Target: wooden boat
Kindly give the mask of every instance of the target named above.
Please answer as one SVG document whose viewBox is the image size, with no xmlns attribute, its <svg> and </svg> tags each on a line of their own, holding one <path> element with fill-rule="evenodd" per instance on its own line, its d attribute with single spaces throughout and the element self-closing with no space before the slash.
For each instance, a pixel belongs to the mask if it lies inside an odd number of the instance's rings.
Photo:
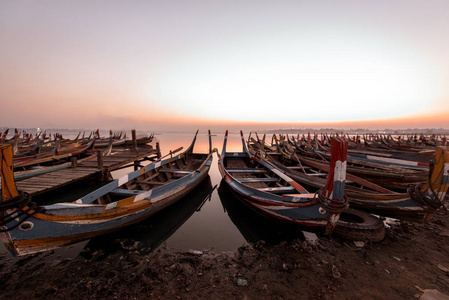
<svg viewBox="0 0 449 300">
<path fill-rule="evenodd" d="M 268 244 L 277 244 L 285 241 L 289 241 L 303 237 L 302 236 L 302 226 L 291 222 L 282 222 L 267 215 L 258 213 L 253 209 L 246 205 L 235 196 L 224 180 L 222 180 L 217 190 L 223 209 L 248 243 L 254 247 L 262 241 Z"/>
<path fill-rule="evenodd" d="M 42 139 L 38 139 L 32 144 L 28 145 L 25 147 L 19 147 L 17 148 L 17 152 L 13 155 L 16 157 L 22 157 L 31 155 L 35 155 L 39 153 L 40 152 L 43 145 L 43 141 Z M 53 149 L 54 147 L 50 148 Z"/>
<path fill-rule="evenodd" d="M 77 163 L 80 163 L 94 160 L 98 158 L 97 152 L 85 149 L 78 152 L 64 154 L 38 159 L 28 163 L 21 167 L 29 167 L 29 169 L 21 171 L 14 171 L 14 180 L 18 181 L 52 172 L 59 170 L 68 168 L 72 167 L 72 162 L 67 160 L 70 158 L 75 157 L 77 158 Z M 104 149 L 101 153 L 103 157 L 112 154 L 112 136 L 108 147 Z M 95 137 L 91 144 L 93 145 Z"/>
<path fill-rule="evenodd" d="M 201 210 L 206 201 L 210 201 L 212 194 L 216 187 L 212 187 L 210 175 L 205 180 L 198 185 L 194 190 L 172 205 L 143 221 L 106 235 L 99 236 L 92 239 L 86 244 L 85 249 L 89 249 L 89 254 L 99 250 L 104 250 L 107 252 L 113 251 L 116 247 L 124 248 L 128 245 L 134 245 L 138 244 L 137 250 L 142 253 L 142 251 L 149 252 L 155 251 L 163 243 L 169 238 L 196 212 Z"/>
<path fill-rule="evenodd" d="M 347 172 L 346 177 L 349 181 L 345 181 L 345 190 L 350 206 L 379 215 L 410 221 L 426 222 L 430 220 L 439 208 L 443 208 L 443 201 L 449 185 L 448 177 L 449 167 L 449 148 L 438 146 L 435 150 L 435 161 L 431 161 L 432 168 L 428 172 L 426 177 L 427 181 L 417 183 L 410 185 L 405 193 L 399 193 L 388 190 L 369 181 L 364 178 L 357 177 Z M 290 156 L 279 148 L 277 153 L 268 153 L 260 154 L 262 147 L 254 142 L 249 144 L 258 150 L 261 157 L 268 160 L 298 182 L 304 185 L 310 186 L 316 189 L 322 188 L 326 183 L 325 178 L 330 170 L 329 163 L 309 158 L 298 157 L 294 154 Z M 406 177 L 403 181 L 407 181 Z"/>
<path fill-rule="evenodd" d="M 342 166 L 345 162 L 347 145 L 343 139 L 333 139 L 333 153 L 332 168 L 326 186 L 315 194 L 309 192 L 302 186 L 270 164 L 250 154 L 246 146 L 242 131 L 241 136 L 243 152 L 226 152 L 228 132 L 226 131 L 223 147 L 218 163 L 219 170 L 226 183 L 237 197 L 257 211 L 275 218 L 306 226 L 325 229 L 326 234 L 330 234 L 334 228 L 341 212 L 346 208 L 347 203 L 344 194 L 344 182 L 345 172 Z"/>
<path fill-rule="evenodd" d="M 7 139 L 6 139 L 9 132 L 9 128 L 4 131 L 6 132 L 0 132 L 0 145 L 4 143 Z"/>
<path fill-rule="evenodd" d="M 62 149 L 56 149 L 55 152 L 50 152 L 45 154 L 22 157 L 13 159 L 14 165 L 15 170 L 26 170 L 31 167 L 41 165 L 39 166 L 54 165 L 62 162 L 66 162 L 75 156 L 79 158 L 91 156 L 92 152 L 91 150 L 94 146 L 96 142 L 96 138 L 94 136 L 90 141 L 86 143 L 81 145 L 77 145 L 73 144 Z"/>
<path fill-rule="evenodd" d="M 291 177 L 296 181 L 306 186 L 311 187 L 315 190 L 323 187 L 326 185 L 328 174 L 330 168 L 329 163 L 320 161 L 319 164 L 303 164 L 301 158 L 295 153 L 287 153 L 278 145 L 277 149 L 273 152 L 264 151 L 264 149 L 258 141 L 248 139 L 247 144 L 250 153 L 267 161 Z M 392 191 L 361 178 L 353 175 L 346 172 L 345 189 L 345 193 L 348 195 L 363 193 L 370 195 L 374 193 L 396 193 Z"/>
<path fill-rule="evenodd" d="M 418 184 L 410 185 L 405 193 L 387 194 L 381 194 L 373 196 L 362 195 L 352 196 L 349 198 L 351 207 L 359 208 L 377 214 L 387 216 L 404 220 L 425 222 L 430 220 L 439 209 L 445 210 L 443 203 L 445 197 L 449 186 L 449 147 L 439 146 L 435 148 L 435 160 L 430 162 L 430 167 L 426 181 Z"/>
<path fill-rule="evenodd" d="M 110 182 L 71 203 L 58 203 L 37 207 L 26 193 L 19 193 L 15 187 L 12 170 L 12 146 L 1 147 L 1 166 L 2 192 L 3 198 L 0 204 L 0 235 L 6 247 L 15 255 L 22 255 L 44 251 L 71 244 L 119 229 L 142 220 L 156 213 L 166 207 L 174 203 L 192 190 L 207 177 L 212 161 L 211 139 L 209 131 L 209 153 L 193 153 L 193 149 L 196 139 L 196 134 L 189 148 L 181 154 L 153 163 Z"/>
<path fill-rule="evenodd" d="M 397 192 L 403 192 L 407 189 L 409 185 L 415 185 L 426 181 L 428 174 L 428 167 L 419 167 L 419 169 L 415 169 L 396 165 L 383 164 L 377 161 L 366 159 L 358 159 L 352 158 L 348 153 L 347 162 L 347 174 L 353 175 L 371 182 L 372 183 Z M 314 149 L 311 144 L 310 140 L 308 140 L 307 147 L 298 147 L 298 142 L 294 141 L 294 153 L 299 160 L 304 165 L 309 166 L 328 165 L 330 160 L 330 152 L 326 151 L 319 151 Z M 320 143 L 317 143 L 317 147 L 320 148 Z M 288 153 L 289 155 L 293 155 L 293 153 Z"/>
<path fill-rule="evenodd" d="M 126 132 L 122 138 L 122 133 L 118 134 L 120 135 L 113 135 L 111 130 L 109 135 L 113 137 L 113 141 L 112 143 L 113 147 L 121 146 L 125 144 L 126 140 Z M 98 129 L 97 131 L 97 136 L 98 138 L 95 144 L 95 145 L 97 148 L 106 147 L 109 145 L 109 138 L 100 138 Z"/>
<path fill-rule="evenodd" d="M 146 145 L 152 142 L 154 137 L 154 133 L 153 133 L 148 136 L 144 136 L 142 137 L 136 138 L 136 145 Z M 127 146 L 133 146 L 134 144 L 133 140 L 126 140 L 124 144 L 122 145 Z"/>
<path fill-rule="evenodd" d="M 256 247 L 262 241 L 271 244 L 276 244 L 297 239 L 305 239 L 302 226 L 291 222 L 282 222 L 265 215 L 259 214 L 237 199 L 235 197 L 223 179 L 218 189 L 221 202 L 230 219 L 234 223 L 248 243 Z M 345 239 L 366 241 L 377 242 L 383 240 L 385 235 L 385 227 L 383 221 L 376 217 L 368 213 L 351 208 L 343 210 L 331 235 L 338 236 Z"/>
</svg>

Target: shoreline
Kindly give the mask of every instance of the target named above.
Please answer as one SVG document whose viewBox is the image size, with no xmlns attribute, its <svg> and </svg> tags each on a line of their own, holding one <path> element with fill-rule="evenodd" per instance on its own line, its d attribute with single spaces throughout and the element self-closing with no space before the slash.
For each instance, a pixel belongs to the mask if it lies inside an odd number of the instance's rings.
<svg viewBox="0 0 449 300">
<path fill-rule="evenodd" d="M 338 238 L 321 237 L 312 242 L 298 240 L 284 241 L 276 245 L 267 245 L 262 241 L 252 247 L 242 246 L 237 251 L 216 253 L 212 250 L 195 250 L 179 252 L 150 251 L 144 248 L 138 250 L 132 242 L 122 244 L 121 248 L 110 254 L 100 249 L 92 253 L 87 250 L 74 259 L 45 261 L 45 254 L 28 255 L 14 263 L 5 255 L 1 256 L 0 271 L 0 295 L 5 299 L 42 298 L 48 299 L 73 298 L 154 299 L 196 299 L 200 298 L 217 299 L 254 299 L 403 299 L 424 298 L 434 290 L 449 296 L 449 215 L 437 215 L 431 222 L 423 224 L 402 222 L 387 228 L 385 238 L 382 242 L 374 243 L 367 241 L 359 248 L 351 241 Z"/>
</svg>

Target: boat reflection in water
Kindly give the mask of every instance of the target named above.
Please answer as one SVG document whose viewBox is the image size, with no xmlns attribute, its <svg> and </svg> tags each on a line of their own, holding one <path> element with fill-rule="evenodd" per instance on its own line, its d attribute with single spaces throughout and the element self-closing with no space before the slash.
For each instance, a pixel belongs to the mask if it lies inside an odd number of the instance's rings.
<svg viewBox="0 0 449 300">
<path fill-rule="evenodd" d="M 155 250 L 183 225 L 195 212 L 200 211 L 205 202 L 210 200 L 212 193 L 216 187 L 212 187 L 211 180 L 209 176 L 190 193 L 176 203 L 151 217 L 143 221 L 110 234 L 97 237 L 90 240 L 86 245 L 80 255 L 87 258 L 97 251 L 99 251 L 106 255 L 122 250 L 136 250 L 143 254 L 149 253 Z"/>
<path fill-rule="evenodd" d="M 250 245 L 255 246 L 258 242 L 263 241 L 272 245 L 277 244 L 283 241 L 290 241 L 296 239 L 305 240 L 302 230 L 304 228 L 297 224 L 279 221 L 273 218 L 269 218 L 256 212 L 241 201 L 233 194 L 225 182 L 222 180 L 218 189 L 218 193 L 222 204 L 229 217 Z"/>
</svg>

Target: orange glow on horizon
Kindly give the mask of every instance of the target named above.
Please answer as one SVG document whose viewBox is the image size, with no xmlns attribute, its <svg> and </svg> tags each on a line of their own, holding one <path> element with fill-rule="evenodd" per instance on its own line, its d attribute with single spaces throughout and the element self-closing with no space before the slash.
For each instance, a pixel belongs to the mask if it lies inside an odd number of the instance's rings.
<svg viewBox="0 0 449 300">
<path fill-rule="evenodd" d="M 335 122 L 299 123 L 255 122 L 249 122 L 229 120 L 198 119 L 178 116 L 176 117 L 172 114 L 159 114 L 154 118 L 147 118 L 141 115 L 137 116 L 133 115 L 119 119 L 121 124 L 132 124 L 139 129 L 146 130 L 192 131 L 198 129 L 204 130 L 209 129 L 217 131 L 223 131 L 227 129 L 236 131 L 240 130 L 249 131 L 265 130 L 288 129 L 322 129 L 326 128 L 335 129 L 365 129 L 372 130 L 395 129 L 419 129 L 432 128 L 437 129 L 441 128 L 445 129 L 449 129 L 449 125 L 447 113 L 443 113 L 437 114 L 429 114 L 418 116 L 410 116 L 401 118 L 360 121 Z M 127 128 L 134 128 L 131 125 Z"/>
<path fill-rule="evenodd" d="M 105 9 L 104 1 L 87 4 L 81 1 L 54 1 L 24 5 L 19 1 L 0 2 L 0 41 L 2 48 L 0 78 L 0 127 L 79 129 L 103 128 L 116 130 L 193 131 L 197 128 L 218 130 L 299 128 L 370 129 L 449 128 L 449 41 L 447 37 L 449 1 L 437 0 L 432 2 L 414 1 L 399 4 L 384 0 L 370 2 L 350 0 L 330 3 L 288 1 L 282 4 L 250 2 L 236 6 L 226 2 L 201 1 L 195 6 L 184 3 L 142 1 L 131 6 L 125 1 L 116 1 Z"/>
</svg>

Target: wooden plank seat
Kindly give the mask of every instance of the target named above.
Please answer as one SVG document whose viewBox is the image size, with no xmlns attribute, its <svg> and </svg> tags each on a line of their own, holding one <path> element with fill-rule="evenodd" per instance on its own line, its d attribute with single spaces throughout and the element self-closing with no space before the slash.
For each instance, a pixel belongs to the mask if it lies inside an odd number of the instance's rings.
<svg viewBox="0 0 449 300">
<path fill-rule="evenodd" d="M 301 167 L 299 166 L 287 166 L 288 169 L 294 170 L 309 169 L 312 167 L 306 166 Z"/>
<path fill-rule="evenodd" d="M 193 172 L 191 171 L 179 169 L 170 169 L 166 168 L 168 169 L 160 169 L 157 171 L 162 172 L 168 173 L 185 174 L 189 174 Z"/>
<path fill-rule="evenodd" d="M 290 186 L 286 186 L 288 187 L 272 187 L 258 188 L 259 191 L 261 191 L 273 193 L 278 193 L 295 192 L 296 190 L 296 189 Z"/>
<path fill-rule="evenodd" d="M 280 179 L 275 178 L 271 178 L 267 177 L 268 178 L 236 178 L 236 180 L 242 183 L 246 183 L 263 182 L 276 182 Z"/>
<path fill-rule="evenodd" d="M 139 181 L 136 181 L 137 184 L 142 184 L 157 185 L 163 185 L 167 183 L 167 182 L 150 181 L 143 180 Z"/>
<path fill-rule="evenodd" d="M 161 175 L 159 172 L 155 172 L 155 173 L 149 176 L 148 176 L 143 180 L 148 181 L 149 181 Z"/>
<path fill-rule="evenodd" d="M 133 190 L 121 189 L 117 188 L 110 192 L 110 195 L 125 197 L 129 197 L 137 195 L 145 192 L 146 191 L 138 190 Z"/>
<path fill-rule="evenodd" d="M 268 171 L 264 169 L 251 168 L 245 169 L 237 169 L 227 168 L 228 172 L 233 173 L 267 173 Z"/>
</svg>

